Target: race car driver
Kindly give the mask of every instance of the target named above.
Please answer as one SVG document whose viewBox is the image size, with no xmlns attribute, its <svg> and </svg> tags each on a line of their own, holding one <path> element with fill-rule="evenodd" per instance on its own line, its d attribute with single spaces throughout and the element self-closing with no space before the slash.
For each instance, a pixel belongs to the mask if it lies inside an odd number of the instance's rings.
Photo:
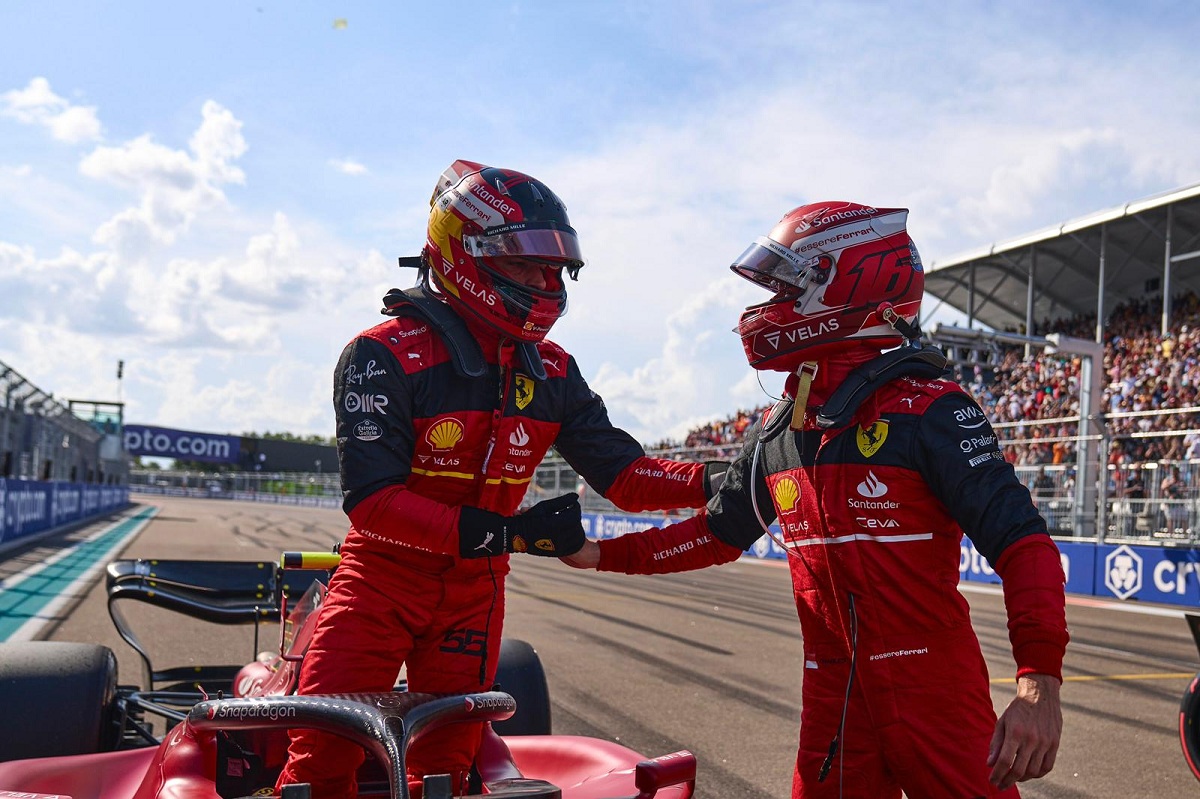
<svg viewBox="0 0 1200 799">
<path fill-rule="evenodd" d="M 344 350 L 335 372 L 334 397 L 343 504 L 351 522 L 312 643 L 304 659 L 298 690 L 301 694 L 389 691 L 405 663 L 410 691 L 441 693 L 487 690 L 493 684 L 500 647 L 509 552 L 553 557 L 574 553 L 585 541 L 576 494 L 545 500 L 517 514 L 537 467 L 551 446 L 598 492 L 627 511 L 702 507 L 724 465 L 650 459 L 631 436 L 611 424 L 601 398 L 590 390 L 572 356 L 544 338 L 567 306 L 563 272 L 575 279 L 584 261 L 562 202 L 544 183 L 520 172 L 458 160 L 443 173 L 432 198 L 425 247 L 418 261 L 419 284 L 408 291 L 393 290 L 383 299 L 388 320 L 357 335 Z M 344 739 L 310 731 L 293 732 L 288 762 L 277 784 L 311 782 L 316 799 L 356 796 L 355 773 L 364 751 Z M 464 795 L 481 725 L 454 725 L 421 737 L 408 752 L 409 779 L 418 793 L 423 775 L 451 773 L 455 795 Z"/>
<path fill-rule="evenodd" d="M 732 264 L 733 271 L 773 292 L 770 300 L 746 309 L 737 326 L 751 367 L 788 373 L 783 399 L 751 430 L 720 491 L 700 514 L 681 523 L 586 545 L 568 564 L 638 574 L 683 571 L 733 561 L 777 519 L 790 568 L 804 645 L 800 742 L 793 780 L 793 796 L 938 799 L 1019 795 L 1014 782 L 1044 776 L 1054 765 L 1062 727 L 1059 693 L 1066 642 L 1064 579 L 1058 552 L 1028 493 L 1002 455 L 996 436 L 980 408 L 957 384 L 942 378 L 946 362 L 940 352 L 917 342 L 923 275 L 921 261 L 906 229 L 907 210 L 876 208 L 848 202 L 821 202 L 794 209 Z M 1001 575 L 1016 669 L 1016 697 L 997 721 L 990 698 L 988 673 L 958 584 L 960 544 L 964 531 Z"/>
</svg>

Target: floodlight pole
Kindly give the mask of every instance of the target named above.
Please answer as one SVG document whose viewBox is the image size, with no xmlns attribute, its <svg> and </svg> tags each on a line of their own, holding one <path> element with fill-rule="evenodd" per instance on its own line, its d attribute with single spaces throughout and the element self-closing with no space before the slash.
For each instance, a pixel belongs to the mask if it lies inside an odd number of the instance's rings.
<svg viewBox="0 0 1200 799">
<path fill-rule="evenodd" d="M 1044 337 L 960 327 L 938 323 L 931 327 L 929 336 L 936 343 L 939 338 L 949 343 L 982 341 L 1040 346 L 1049 354 L 1079 355 L 1081 361 L 1079 418 L 1073 522 L 1076 537 L 1100 537 L 1107 528 L 1107 472 L 1104 464 L 1099 464 L 1099 441 L 1106 437 L 1105 412 L 1102 405 L 1104 380 L 1103 365 L 1104 347 L 1102 343 L 1052 333 Z M 1096 491 L 1087 490 L 1095 484 Z"/>
</svg>

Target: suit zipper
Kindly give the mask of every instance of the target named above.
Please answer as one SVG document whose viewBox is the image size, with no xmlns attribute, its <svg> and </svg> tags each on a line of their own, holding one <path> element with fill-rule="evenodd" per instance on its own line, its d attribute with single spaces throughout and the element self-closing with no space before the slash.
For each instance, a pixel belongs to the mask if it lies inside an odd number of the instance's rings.
<svg viewBox="0 0 1200 799">
<path fill-rule="evenodd" d="M 504 364 L 504 346 L 501 342 L 498 358 L 499 379 L 498 384 L 498 406 L 493 410 L 490 436 L 482 466 L 482 474 L 486 478 L 490 464 L 490 460 L 497 440 L 497 434 L 503 415 L 503 411 L 506 406 L 508 370 Z"/>
</svg>

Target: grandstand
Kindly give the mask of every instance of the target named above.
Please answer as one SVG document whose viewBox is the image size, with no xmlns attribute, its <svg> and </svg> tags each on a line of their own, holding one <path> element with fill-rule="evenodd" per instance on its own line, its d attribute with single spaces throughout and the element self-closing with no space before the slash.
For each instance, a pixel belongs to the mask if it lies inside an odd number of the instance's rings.
<svg viewBox="0 0 1200 799">
<path fill-rule="evenodd" d="M 0 478 L 115 485 L 127 483 L 128 463 L 120 442 L 121 422 L 121 407 L 119 403 L 100 403 L 88 401 L 70 401 L 66 404 L 30 382 L 14 369 L 0 361 L 0 390 L 5 398 L 0 408 Z"/>
<path fill-rule="evenodd" d="M 121 404 L 90 401 L 61 402 L 32 383 L 15 370 L 0 361 L 0 388 L 3 392 L 3 402 L 0 406 L 0 553 L 120 509 L 128 504 L 128 459 L 121 443 Z"/>
</svg>

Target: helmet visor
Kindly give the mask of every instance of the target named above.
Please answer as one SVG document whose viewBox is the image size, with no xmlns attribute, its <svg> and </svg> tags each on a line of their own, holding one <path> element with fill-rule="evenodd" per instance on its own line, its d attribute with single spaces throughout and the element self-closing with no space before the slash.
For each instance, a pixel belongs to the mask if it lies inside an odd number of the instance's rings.
<svg viewBox="0 0 1200 799">
<path fill-rule="evenodd" d="M 760 236 L 734 261 L 730 268 L 739 275 L 777 293 L 795 290 L 802 287 L 801 279 L 807 266 L 806 260 L 790 249 L 767 237 Z"/>
<path fill-rule="evenodd" d="M 572 228 L 553 224 L 518 223 L 488 230 L 479 234 L 462 236 L 465 250 L 472 256 L 489 258 L 513 256 L 561 261 L 573 276 L 583 264 L 583 258 L 577 235 Z"/>
</svg>

